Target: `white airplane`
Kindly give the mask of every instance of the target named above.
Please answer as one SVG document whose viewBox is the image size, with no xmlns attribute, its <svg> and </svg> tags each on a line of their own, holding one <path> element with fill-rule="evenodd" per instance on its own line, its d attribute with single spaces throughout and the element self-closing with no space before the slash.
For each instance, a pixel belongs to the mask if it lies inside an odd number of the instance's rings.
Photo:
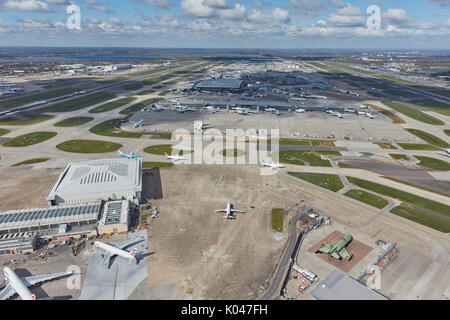
<svg viewBox="0 0 450 320">
<path fill-rule="evenodd" d="M 194 128 L 198 131 L 203 131 L 209 128 L 209 125 L 207 124 L 203 124 L 203 122 L 199 122 L 199 124 Z"/>
<path fill-rule="evenodd" d="M 141 158 L 141 156 L 133 153 L 133 152 L 129 154 L 122 153 L 120 149 L 119 152 L 120 156 L 125 157 L 129 158 L 127 159 L 137 158 Z"/>
<path fill-rule="evenodd" d="M 263 111 L 268 112 L 274 113 L 277 112 L 277 109 L 271 108 L 267 108 Z"/>
<path fill-rule="evenodd" d="M 444 153 L 440 153 L 438 154 L 444 155 L 450 157 L 450 150 L 449 145 L 447 145 Z"/>
<path fill-rule="evenodd" d="M 133 241 L 127 241 L 116 246 L 105 243 L 99 241 L 95 241 L 94 244 L 96 247 L 105 251 L 106 251 L 106 254 L 102 254 L 103 258 L 102 266 L 107 265 L 108 269 L 110 268 L 113 259 L 117 256 L 119 256 L 130 260 L 133 259 L 137 262 L 137 249 L 135 248 L 130 251 L 124 250 L 128 247 L 137 242 L 134 238 Z"/>
<path fill-rule="evenodd" d="M 343 115 L 338 112 L 337 111 L 336 116 L 339 118 L 344 118 L 344 115 Z"/>
<path fill-rule="evenodd" d="M 219 109 L 213 106 L 207 106 L 202 109 L 204 109 L 212 112 L 213 113 L 217 113 L 218 110 Z"/>
<path fill-rule="evenodd" d="M 70 272 L 64 272 L 58 273 L 33 276 L 22 278 L 18 277 L 18 275 L 8 267 L 5 267 L 4 270 L 5 280 L 8 280 L 8 284 L 0 293 L 0 300 L 5 300 L 17 294 L 24 300 L 36 300 L 36 296 L 29 291 L 29 287 L 33 286 L 36 284 L 73 274 Z M 52 298 L 45 298 L 46 301 Z"/>
<path fill-rule="evenodd" d="M 362 111 L 358 111 L 357 114 L 360 115 L 366 115 L 367 113 Z"/>
<path fill-rule="evenodd" d="M 153 111 L 160 111 L 164 110 L 164 107 L 161 106 L 157 104 L 155 105 L 153 105 L 152 108 Z"/>
<path fill-rule="evenodd" d="M 177 106 L 176 109 L 176 111 L 181 113 L 190 112 L 194 112 L 194 110 L 190 109 L 189 109 L 185 106 Z"/>
<path fill-rule="evenodd" d="M 224 218 L 229 219 L 236 219 L 236 218 L 233 214 L 234 212 L 241 213 L 246 213 L 243 211 L 237 210 L 232 208 L 232 204 L 230 202 L 227 204 L 227 208 L 218 210 L 215 211 L 218 212 L 224 212 L 226 213 L 226 217 L 225 215 Z"/>
<path fill-rule="evenodd" d="M 144 125 L 144 119 L 139 120 L 141 121 L 135 122 L 129 121 L 133 124 L 134 128 L 136 128 L 140 127 Z"/>
<path fill-rule="evenodd" d="M 165 155 L 166 159 L 171 160 L 175 162 L 184 160 L 188 160 L 184 157 L 180 156 L 169 156 L 166 152 Z"/>
<path fill-rule="evenodd" d="M 305 113 L 306 112 L 305 109 L 296 109 L 296 113 Z"/>
<path fill-rule="evenodd" d="M 261 164 L 265 167 L 270 167 L 274 170 L 280 168 L 285 168 L 285 166 L 281 164 L 273 163 L 267 163 L 263 160 L 261 160 Z"/>
<path fill-rule="evenodd" d="M 372 115 L 373 114 L 368 113 L 365 115 L 371 119 L 374 119 L 376 117 Z"/>
</svg>

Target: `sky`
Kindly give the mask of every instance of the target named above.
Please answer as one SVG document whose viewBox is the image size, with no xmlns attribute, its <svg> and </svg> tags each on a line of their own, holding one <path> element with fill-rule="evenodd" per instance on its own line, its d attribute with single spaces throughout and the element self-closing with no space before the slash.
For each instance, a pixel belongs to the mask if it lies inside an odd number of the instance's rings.
<svg viewBox="0 0 450 320">
<path fill-rule="evenodd" d="M 0 46 L 46 46 L 139 47 L 188 48 L 253 48 L 286 49 L 335 48 L 340 49 L 450 49 L 450 0 L 239 0 L 0 0 Z M 67 7 L 76 4 L 80 9 L 80 29 L 71 27 L 77 19 L 69 19 L 73 12 L 67 14 Z M 368 12 L 368 7 L 380 8 L 379 15 L 373 18 L 377 10 Z M 367 22 L 380 22 L 377 29 Z"/>
</svg>

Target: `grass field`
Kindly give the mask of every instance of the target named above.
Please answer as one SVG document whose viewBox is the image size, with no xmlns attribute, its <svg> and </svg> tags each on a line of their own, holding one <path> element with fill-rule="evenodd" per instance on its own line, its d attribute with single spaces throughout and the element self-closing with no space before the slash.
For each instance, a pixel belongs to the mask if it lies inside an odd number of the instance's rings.
<svg viewBox="0 0 450 320">
<path fill-rule="evenodd" d="M 79 90 L 79 88 L 66 88 L 62 89 L 35 94 L 23 96 L 16 98 L 0 101 L 0 108 L 10 109 L 21 106 L 30 104 L 34 102 L 42 101 L 62 96 L 70 94 Z"/>
<path fill-rule="evenodd" d="M 119 150 L 123 146 L 114 142 L 93 140 L 71 140 L 62 143 L 56 146 L 59 150 L 67 152 L 76 153 L 93 153 L 91 154 L 100 153 L 104 153 L 111 152 Z"/>
<path fill-rule="evenodd" d="M 154 84 L 167 80 L 168 78 L 167 76 L 164 76 L 160 77 L 156 77 L 143 80 L 142 83 L 145 85 L 150 85 Z"/>
<path fill-rule="evenodd" d="M 420 189 L 434 193 L 448 197 L 450 197 L 450 195 L 445 193 L 439 192 L 435 190 L 427 188 L 417 185 L 404 181 L 393 178 L 392 177 L 382 176 L 382 178 L 383 178 L 397 182 L 414 187 Z"/>
<path fill-rule="evenodd" d="M 432 145 L 442 148 L 446 148 L 446 147 L 448 143 L 445 141 L 429 133 L 416 129 L 405 129 L 412 134 L 413 134 L 426 142 Z"/>
<path fill-rule="evenodd" d="M 421 144 L 403 143 L 398 143 L 403 149 L 408 150 L 418 150 L 433 151 L 437 151 L 441 150 L 440 148 L 427 144 Z"/>
<path fill-rule="evenodd" d="M 23 119 L 13 118 L 6 118 L 0 119 L 0 125 L 9 125 L 13 126 L 30 125 L 40 123 L 54 118 L 54 116 L 41 114 L 23 113 L 25 114 L 20 114 L 24 117 Z"/>
<path fill-rule="evenodd" d="M 444 133 L 448 136 L 450 136 L 450 130 L 444 130 Z"/>
<path fill-rule="evenodd" d="M 355 169 L 360 169 L 358 168 L 353 166 L 345 163 L 343 162 L 339 162 L 338 165 L 339 168 Z"/>
<path fill-rule="evenodd" d="M 95 119 L 92 117 L 72 117 L 74 118 L 69 118 L 61 121 L 54 124 L 55 127 L 73 127 L 83 125 Z"/>
<path fill-rule="evenodd" d="M 110 111 L 118 108 L 131 103 L 137 100 L 137 98 L 135 97 L 127 97 L 129 98 L 125 98 L 113 101 L 114 102 L 107 103 L 90 110 L 89 113 L 93 113 L 96 114 Z"/>
<path fill-rule="evenodd" d="M 139 110 L 147 106 L 148 105 L 159 101 L 163 99 L 161 98 L 152 98 L 140 102 L 129 107 L 121 111 L 120 114 L 127 115 Z"/>
<path fill-rule="evenodd" d="M 113 99 L 117 96 L 106 92 L 99 92 L 96 93 L 80 97 L 59 103 L 40 109 L 40 111 L 45 112 L 70 112 L 79 110 L 102 102 Z"/>
<path fill-rule="evenodd" d="M 7 141 L 3 144 L 3 146 L 10 147 L 24 147 L 37 144 L 43 142 L 52 138 L 56 136 L 58 134 L 55 132 L 35 132 L 31 133 L 16 137 Z"/>
<path fill-rule="evenodd" d="M 143 84 L 140 82 L 135 82 L 137 83 L 132 83 L 125 85 L 121 86 L 121 89 L 128 91 L 135 91 L 143 88 Z"/>
<path fill-rule="evenodd" d="M 155 90 L 144 90 L 146 91 L 141 91 L 135 94 L 138 95 L 139 95 L 139 96 L 152 94 L 156 92 Z"/>
<path fill-rule="evenodd" d="M 421 156 L 414 156 L 420 161 L 419 165 L 425 167 L 426 167 L 440 171 L 449 171 L 450 169 L 450 163 L 447 162 L 439 159 L 432 158 Z"/>
<path fill-rule="evenodd" d="M 353 189 L 344 194 L 349 197 L 359 201 L 375 207 L 379 209 L 382 209 L 386 207 L 389 203 L 389 202 L 381 197 L 361 190 Z"/>
<path fill-rule="evenodd" d="M 397 160 L 403 160 L 408 161 L 410 160 L 409 157 L 403 154 L 389 154 L 392 159 Z"/>
<path fill-rule="evenodd" d="M 113 137 L 126 138 L 133 138 L 137 139 L 141 138 L 144 134 L 145 133 L 132 132 L 128 132 L 116 129 L 115 126 L 121 119 L 112 119 L 101 123 L 91 128 L 89 131 L 97 135 Z"/>
<path fill-rule="evenodd" d="M 177 155 L 181 156 L 192 153 L 192 151 L 188 150 L 182 150 L 172 149 L 172 145 L 168 144 L 169 145 L 157 145 L 148 147 L 144 149 L 144 152 L 155 155 L 165 155 L 166 152 L 169 155 L 171 155 L 173 150 L 174 150 L 174 154 Z"/>
<path fill-rule="evenodd" d="M 12 167 L 17 167 L 19 166 L 32 164 L 45 162 L 49 160 L 49 158 L 35 158 L 37 159 L 32 159 L 25 161 L 12 165 Z"/>
<path fill-rule="evenodd" d="M 171 91 L 164 91 L 162 92 L 161 92 L 157 95 L 160 96 L 164 96 L 168 95 Z"/>
<path fill-rule="evenodd" d="M 173 166 L 173 163 L 155 162 L 143 162 L 142 167 L 144 169 L 160 168 L 163 167 L 169 167 Z"/>
<path fill-rule="evenodd" d="M 2 136 L 7 134 L 11 131 L 9 130 L 0 128 L 0 136 Z"/>
<path fill-rule="evenodd" d="M 398 116 L 394 114 L 394 113 L 390 111 L 377 106 L 373 105 L 370 104 L 369 106 L 378 112 L 391 119 L 394 124 L 402 124 L 406 123 L 405 121 Z"/>
<path fill-rule="evenodd" d="M 397 199 L 406 203 L 408 203 L 420 208 L 434 212 L 443 216 L 450 217 L 450 206 L 434 201 L 412 194 L 393 188 L 368 181 L 352 177 L 348 177 L 349 182 L 358 186 L 361 188 L 369 190 L 389 197 Z"/>
<path fill-rule="evenodd" d="M 447 104 L 433 99 L 418 99 L 420 100 L 415 100 L 410 102 L 414 104 L 425 108 L 429 110 L 446 116 L 450 116 L 450 105 Z"/>
<path fill-rule="evenodd" d="M 245 151 L 237 149 L 225 149 L 220 153 L 225 157 L 233 157 L 235 158 L 246 155 L 245 154 Z"/>
<path fill-rule="evenodd" d="M 322 160 L 321 157 L 323 155 L 334 155 L 338 156 L 341 155 L 340 152 L 334 151 L 319 151 L 297 150 L 288 150 L 284 151 L 279 151 L 279 158 L 281 163 L 299 165 L 304 165 L 304 161 L 309 163 L 309 165 L 313 166 L 328 167 L 332 167 L 331 163 L 327 160 Z"/>
<path fill-rule="evenodd" d="M 340 179 L 337 175 L 322 174 L 314 173 L 302 173 L 288 172 L 289 175 L 293 176 L 311 183 L 330 190 L 336 192 L 344 188 L 344 186 Z"/>
<path fill-rule="evenodd" d="M 280 138 L 279 140 L 279 144 L 282 145 L 291 145 L 312 146 L 318 146 L 331 147 L 335 147 L 334 141 L 326 140 L 306 140 L 296 139 Z M 272 143 L 270 142 L 272 141 L 268 140 L 268 144 Z"/>
<path fill-rule="evenodd" d="M 450 221 L 445 220 L 428 214 L 416 209 L 404 206 L 400 206 L 393 208 L 390 212 L 394 214 L 407 219 L 439 231 L 441 232 L 448 233 L 450 232 Z"/>
<path fill-rule="evenodd" d="M 421 111 L 413 107 L 403 103 L 395 102 L 384 101 L 383 104 L 409 117 L 418 121 L 429 124 L 436 125 L 443 125 L 446 124 L 442 121 L 436 118 L 424 113 Z"/>
<path fill-rule="evenodd" d="M 397 149 L 396 147 L 391 144 L 387 143 L 383 143 L 375 142 L 373 143 L 379 146 L 383 149 Z"/>
<path fill-rule="evenodd" d="M 284 209 L 280 208 L 275 208 L 273 209 L 272 210 L 272 229 L 278 231 L 278 232 L 282 232 L 283 230 L 283 223 L 284 213 Z"/>
</svg>

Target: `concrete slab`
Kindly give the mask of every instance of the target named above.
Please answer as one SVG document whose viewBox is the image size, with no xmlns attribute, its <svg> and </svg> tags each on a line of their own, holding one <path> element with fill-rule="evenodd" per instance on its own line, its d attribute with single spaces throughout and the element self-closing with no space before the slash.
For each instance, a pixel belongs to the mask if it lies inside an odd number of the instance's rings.
<svg viewBox="0 0 450 320">
<path fill-rule="evenodd" d="M 116 257 L 113 262 L 110 269 L 105 269 L 102 265 L 102 257 L 98 251 L 89 255 L 87 274 L 82 289 L 80 300 L 126 300 L 133 292 L 137 288 L 141 282 L 147 278 L 148 270 L 146 253 L 147 251 L 147 231 L 143 230 L 129 234 L 128 240 L 134 239 L 138 240 L 142 240 L 136 247 L 139 254 L 144 255 L 137 265 L 132 261 L 128 261 L 122 258 Z"/>
</svg>

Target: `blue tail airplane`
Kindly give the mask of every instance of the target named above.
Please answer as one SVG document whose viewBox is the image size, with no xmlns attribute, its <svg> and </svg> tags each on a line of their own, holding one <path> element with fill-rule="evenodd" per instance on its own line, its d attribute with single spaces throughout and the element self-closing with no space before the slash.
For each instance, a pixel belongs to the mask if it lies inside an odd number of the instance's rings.
<svg viewBox="0 0 450 320">
<path fill-rule="evenodd" d="M 122 153 L 119 149 L 120 156 L 125 157 L 129 158 L 127 159 L 137 158 L 141 158 L 141 156 L 133 153 L 129 154 Z"/>
</svg>

